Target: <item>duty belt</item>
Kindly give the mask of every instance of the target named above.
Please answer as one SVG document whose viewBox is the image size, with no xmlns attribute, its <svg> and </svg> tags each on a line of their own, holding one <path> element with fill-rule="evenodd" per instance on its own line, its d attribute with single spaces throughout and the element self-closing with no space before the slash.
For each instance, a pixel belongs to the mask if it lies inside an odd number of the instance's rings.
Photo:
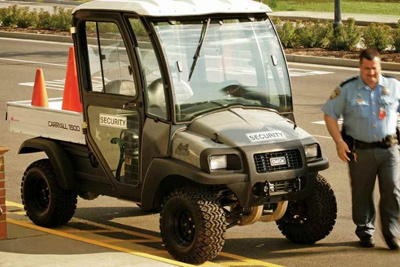
<svg viewBox="0 0 400 267">
<path fill-rule="evenodd" d="M 355 148 L 361 149 L 378 148 L 388 148 L 398 143 L 397 139 L 397 135 L 389 135 L 380 141 L 374 142 L 365 142 L 358 140 L 354 140 L 355 142 Z"/>
</svg>

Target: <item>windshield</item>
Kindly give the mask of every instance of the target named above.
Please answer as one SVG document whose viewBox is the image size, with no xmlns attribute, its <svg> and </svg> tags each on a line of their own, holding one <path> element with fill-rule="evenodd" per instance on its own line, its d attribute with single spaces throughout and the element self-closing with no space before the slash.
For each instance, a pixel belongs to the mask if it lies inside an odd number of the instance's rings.
<svg viewBox="0 0 400 267">
<path fill-rule="evenodd" d="M 282 50 L 272 25 L 268 19 L 243 20 L 212 20 L 160 22 L 154 24 L 166 56 L 172 80 L 176 121 L 188 121 L 201 114 L 230 106 L 249 106 L 271 108 L 281 112 L 291 112 L 291 94 L 288 73 Z"/>
</svg>

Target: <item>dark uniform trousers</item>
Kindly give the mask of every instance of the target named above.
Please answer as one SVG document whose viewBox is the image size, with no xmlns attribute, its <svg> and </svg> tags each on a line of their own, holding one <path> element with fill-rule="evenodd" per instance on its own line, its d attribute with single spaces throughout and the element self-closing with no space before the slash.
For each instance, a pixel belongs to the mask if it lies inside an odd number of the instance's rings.
<svg viewBox="0 0 400 267">
<path fill-rule="evenodd" d="M 351 161 L 349 167 L 352 190 L 352 207 L 353 221 L 357 226 L 356 233 L 359 238 L 366 236 L 373 236 L 375 220 L 376 215 L 374 201 L 374 188 L 377 175 L 380 194 L 380 200 L 379 205 L 382 228 L 382 232 L 385 237 L 395 237 L 399 235 L 399 225 L 400 197 L 399 164 L 400 163 L 398 145 L 393 145 L 392 147 L 386 148 L 378 148 L 357 149 L 357 162 Z"/>
</svg>

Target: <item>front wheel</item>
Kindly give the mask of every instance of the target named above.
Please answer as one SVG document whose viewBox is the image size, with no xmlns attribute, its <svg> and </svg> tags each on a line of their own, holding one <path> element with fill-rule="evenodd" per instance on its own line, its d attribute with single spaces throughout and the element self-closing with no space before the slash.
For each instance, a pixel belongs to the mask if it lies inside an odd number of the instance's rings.
<svg viewBox="0 0 400 267">
<path fill-rule="evenodd" d="M 64 190 L 57 185 L 55 173 L 49 160 L 47 159 L 42 159 L 31 164 L 27 169 L 24 174 L 21 185 L 21 196 L 23 205 L 28 217 L 36 224 L 40 226 L 51 227 L 55 227 L 67 223 L 73 216 L 76 209 L 77 199 L 77 192 L 70 190 Z"/>
<path fill-rule="evenodd" d="M 306 199 L 299 201 L 289 202 L 286 213 L 277 223 L 280 230 L 286 238 L 295 243 L 308 244 L 312 244 L 326 237 L 334 227 L 337 214 L 337 205 L 335 195 L 328 182 L 321 176 L 317 175 L 315 183 L 310 195 Z"/>
<path fill-rule="evenodd" d="M 226 222 L 224 212 L 221 206 L 218 202 L 207 189 L 199 188 L 181 188 L 174 191 L 169 195 L 164 203 L 160 216 L 160 227 L 162 239 L 168 252 L 177 260 L 193 264 L 200 264 L 213 259 L 219 254 L 225 242 L 226 226 Z"/>
</svg>

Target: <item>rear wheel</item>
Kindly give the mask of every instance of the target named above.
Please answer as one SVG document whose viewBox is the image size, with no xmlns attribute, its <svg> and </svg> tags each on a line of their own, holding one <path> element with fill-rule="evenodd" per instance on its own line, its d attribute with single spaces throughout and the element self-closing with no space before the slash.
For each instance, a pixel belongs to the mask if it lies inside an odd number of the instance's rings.
<svg viewBox="0 0 400 267">
<path fill-rule="evenodd" d="M 76 209 L 77 197 L 77 193 L 74 191 L 61 189 L 57 184 L 55 174 L 49 159 L 42 159 L 31 164 L 26 170 L 22 179 L 21 188 L 21 196 L 23 205 L 28 217 L 37 225 L 48 227 L 55 227 L 67 223 L 73 216 Z"/>
<path fill-rule="evenodd" d="M 182 188 L 174 191 L 170 194 L 164 203 L 160 216 L 160 225 L 161 235 L 166 248 L 171 255 L 177 260 L 194 264 L 200 264 L 213 259 L 219 254 L 225 242 L 226 224 L 224 212 L 220 205 L 208 190 L 200 188 Z"/>
<path fill-rule="evenodd" d="M 289 202 L 286 213 L 277 223 L 278 226 L 283 235 L 291 241 L 296 243 L 311 244 L 316 242 L 326 237 L 334 227 L 337 214 L 337 205 L 335 195 L 328 182 L 321 176 L 317 175 L 316 181 L 311 194 L 306 199 L 299 201 Z"/>
</svg>

